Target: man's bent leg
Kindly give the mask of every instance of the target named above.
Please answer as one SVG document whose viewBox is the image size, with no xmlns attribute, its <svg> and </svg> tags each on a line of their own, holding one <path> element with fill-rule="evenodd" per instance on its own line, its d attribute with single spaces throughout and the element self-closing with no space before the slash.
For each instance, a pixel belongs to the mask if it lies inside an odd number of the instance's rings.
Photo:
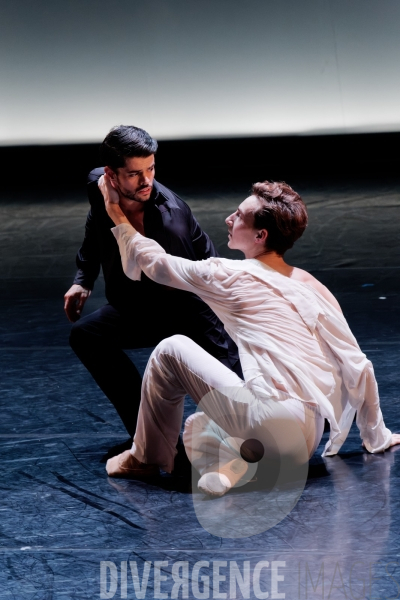
<svg viewBox="0 0 400 600">
<path fill-rule="evenodd" d="M 113 404 L 131 437 L 134 435 L 139 407 L 141 388 L 141 376 L 135 366 L 121 348 L 130 346 L 124 343 L 128 328 L 126 322 L 116 309 L 109 304 L 82 318 L 72 326 L 70 337 L 70 344 L 75 353 L 90 373 L 103 392 Z M 134 343 L 130 347 L 135 347 Z"/>
<path fill-rule="evenodd" d="M 219 388 L 242 388 L 244 383 L 240 378 L 190 339 L 180 335 L 176 335 L 161 342 L 153 352 L 148 363 L 143 381 L 141 402 L 136 433 L 131 453 L 142 463 L 157 464 L 167 472 L 172 472 L 177 440 L 181 429 L 185 394 L 189 393 L 197 404 L 210 392 Z M 233 412 L 228 400 L 227 411 Z"/>
</svg>

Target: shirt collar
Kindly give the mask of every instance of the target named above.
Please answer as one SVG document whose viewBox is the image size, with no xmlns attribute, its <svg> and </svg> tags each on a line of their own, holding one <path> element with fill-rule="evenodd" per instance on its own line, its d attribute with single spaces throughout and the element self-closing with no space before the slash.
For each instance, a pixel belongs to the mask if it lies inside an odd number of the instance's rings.
<svg viewBox="0 0 400 600">
<path fill-rule="evenodd" d="M 180 208 L 176 200 L 174 195 L 168 190 L 164 186 L 154 179 L 153 184 L 153 189 L 151 195 L 151 200 L 154 205 L 158 207 L 161 211 L 166 209 L 169 211 L 172 209 L 178 209 Z"/>
<path fill-rule="evenodd" d="M 151 199 L 151 201 L 156 203 L 159 197 L 160 193 L 160 187 L 157 181 L 154 178 L 153 182 L 153 186 L 150 199 Z"/>
</svg>

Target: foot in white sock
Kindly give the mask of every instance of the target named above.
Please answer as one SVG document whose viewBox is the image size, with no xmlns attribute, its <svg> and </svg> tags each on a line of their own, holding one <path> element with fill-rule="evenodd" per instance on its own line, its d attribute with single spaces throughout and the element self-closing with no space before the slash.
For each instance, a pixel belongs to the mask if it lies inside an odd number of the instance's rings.
<svg viewBox="0 0 400 600">
<path fill-rule="evenodd" d="M 238 482 L 246 473 L 248 469 L 248 464 L 243 460 L 238 458 L 222 465 L 217 463 L 213 465 L 203 474 L 198 483 L 198 487 L 200 491 L 208 495 L 215 496 L 222 496 L 238 483 Z"/>
</svg>

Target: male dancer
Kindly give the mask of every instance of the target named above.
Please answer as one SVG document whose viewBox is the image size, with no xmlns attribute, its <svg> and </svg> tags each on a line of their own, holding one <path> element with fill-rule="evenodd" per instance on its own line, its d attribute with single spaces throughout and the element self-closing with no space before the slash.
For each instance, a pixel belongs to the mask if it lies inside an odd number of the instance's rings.
<svg viewBox="0 0 400 600">
<path fill-rule="evenodd" d="M 142 273 L 140 281 L 132 281 L 124 274 L 117 243 L 110 229 L 114 225 L 106 212 L 103 199 L 97 184 L 98 179 L 105 171 L 119 195 L 122 209 L 129 222 L 142 234 L 156 241 L 170 254 L 196 261 L 218 255 L 211 240 L 201 228 L 188 207 L 177 195 L 154 179 L 157 142 L 144 130 L 131 126 L 119 126 L 112 129 L 101 144 L 100 155 L 105 168 L 92 171 L 89 176 L 88 193 L 91 206 L 88 215 L 83 243 L 77 255 L 78 271 L 72 286 L 65 295 L 65 313 L 73 324 L 69 344 L 114 406 L 131 437 L 135 431 L 141 391 L 141 378 L 135 366 L 122 350 L 155 346 L 164 338 L 180 333 L 189 337 L 229 368 L 241 373 L 236 347 L 225 331 L 221 322 L 207 305 L 194 294 L 173 289 L 154 283 Z M 80 319 L 85 302 L 90 294 L 102 266 L 108 304 Z M 124 446 L 120 445 L 114 449 L 117 454 Z"/>
</svg>

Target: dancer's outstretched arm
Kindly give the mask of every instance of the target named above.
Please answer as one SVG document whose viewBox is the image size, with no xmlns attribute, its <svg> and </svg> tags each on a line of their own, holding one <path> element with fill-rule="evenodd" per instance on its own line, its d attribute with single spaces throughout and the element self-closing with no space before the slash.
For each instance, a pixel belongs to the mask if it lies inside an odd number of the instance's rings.
<svg viewBox="0 0 400 600">
<path fill-rule="evenodd" d="M 116 226 L 112 231 L 118 243 L 124 272 L 131 279 L 138 280 L 142 271 L 151 279 L 157 283 L 197 294 L 207 303 L 215 303 L 221 300 L 226 304 L 226 296 L 224 292 L 213 279 L 212 274 L 213 269 L 211 265 L 214 261 L 218 262 L 219 258 L 212 258 L 200 261 L 195 261 L 167 254 L 157 242 L 138 233 L 128 220 L 119 205 L 119 197 L 117 191 L 112 187 L 110 179 L 105 175 L 99 179 L 99 186 L 104 198 L 107 212 Z"/>
</svg>

